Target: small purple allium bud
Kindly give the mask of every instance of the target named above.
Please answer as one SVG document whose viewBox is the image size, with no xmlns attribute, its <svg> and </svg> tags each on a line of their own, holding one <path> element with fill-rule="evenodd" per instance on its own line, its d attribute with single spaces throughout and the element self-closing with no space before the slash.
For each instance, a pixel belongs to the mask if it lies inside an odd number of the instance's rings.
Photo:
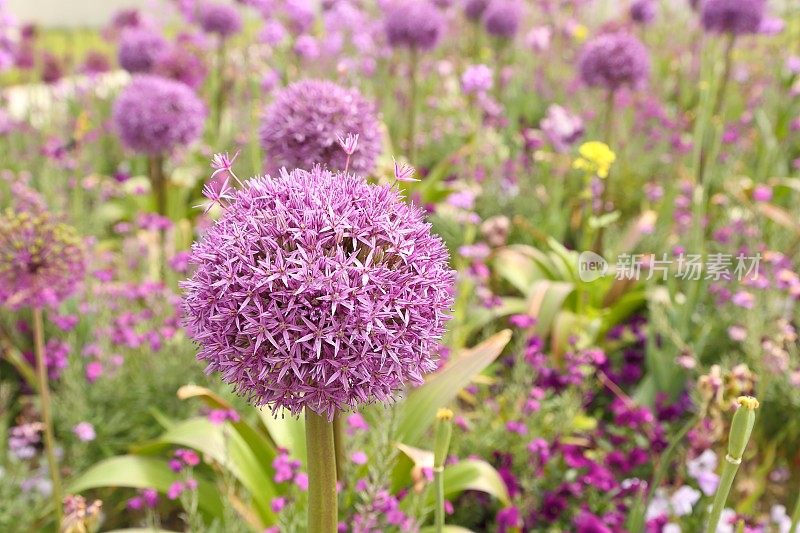
<svg viewBox="0 0 800 533">
<path fill-rule="evenodd" d="M 384 11 L 384 26 L 388 41 L 391 46 L 396 48 L 403 47 L 422 50 L 431 50 L 437 45 L 444 30 L 445 20 L 441 12 L 428 0 L 394 0 Z"/>
<path fill-rule="evenodd" d="M 191 279 L 182 283 L 187 332 L 200 345 L 199 359 L 207 362 L 209 372 L 219 371 L 222 379 L 255 404 L 287 409 L 297 416 L 305 407 L 332 419 L 335 410 L 349 410 L 368 402 L 388 402 L 407 382 L 422 383 L 422 375 L 436 368 L 435 357 L 452 302 L 454 274 L 448 264 L 448 252 L 441 239 L 431 234 L 422 210 L 403 201 L 395 187 L 371 185 L 358 175 L 330 172 L 317 165 L 311 171 L 297 170 L 273 178 L 259 177 L 246 181 L 220 218 L 192 248 L 192 262 L 198 267 Z"/>
<path fill-rule="evenodd" d="M 123 143 L 127 148 L 136 152 L 152 155 L 169 153 L 176 147 L 186 145 L 196 140 L 202 132 L 206 115 L 206 107 L 191 88 L 180 82 L 150 75 L 141 75 L 135 77 L 131 83 L 121 92 L 113 106 L 113 123 Z"/>
<path fill-rule="evenodd" d="M 149 72 L 156 63 L 160 55 L 167 50 L 168 45 L 165 39 L 152 29 L 146 28 L 133 27 L 124 30 L 121 34 L 118 51 L 118 60 L 121 67 L 131 73 Z"/>
<path fill-rule="evenodd" d="M 329 81 L 305 80 L 291 84 L 281 91 L 264 114 L 260 131 L 261 146 L 265 149 L 267 170 L 274 174 L 281 168 L 309 168 L 318 163 L 335 170 L 343 170 L 348 164 L 348 155 L 343 152 L 337 140 L 340 136 L 350 133 L 358 136 L 358 150 L 350 157 L 349 169 L 356 173 L 365 174 L 372 171 L 382 147 L 382 137 L 379 124 L 373 104 L 364 99 L 356 88 L 348 89 Z"/>
<path fill-rule="evenodd" d="M 227 38 L 240 32 L 242 28 L 242 20 L 238 11 L 234 6 L 227 4 L 211 2 L 204 2 L 199 9 L 199 24 L 205 32 L 215 34 L 223 38 Z"/>
<path fill-rule="evenodd" d="M 708 31 L 718 33 L 746 34 L 758 32 L 765 12 L 766 4 L 765 0 L 703 0 L 700 4 L 702 26 Z"/>
<path fill-rule="evenodd" d="M 395 159 L 393 159 L 394 163 L 394 174 L 396 181 L 401 182 L 416 182 L 420 180 L 413 177 L 415 171 L 414 167 L 403 162 L 399 162 Z"/>
<path fill-rule="evenodd" d="M 342 135 L 337 136 L 337 141 L 343 150 L 348 156 L 352 156 L 355 152 L 357 148 L 359 136 L 358 134 L 349 133 L 344 137 L 340 136 Z"/>
<path fill-rule="evenodd" d="M 580 54 L 578 69 L 581 79 L 587 85 L 593 87 L 601 87 L 611 90 L 615 90 L 626 85 L 636 88 L 644 84 L 649 77 L 650 65 L 649 55 L 645 46 L 633 35 L 623 32 L 601 34 L 587 42 Z"/>
<path fill-rule="evenodd" d="M 0 303 L 11 309 L 54 307 L 74 293 L 83 279 L 86 271 L 86 256 L 84 244 L 75 229 L 59 221 L 48 212 L 32 212 L 9 209 L 0 213 Z"/>
<path fill-rule="evenodd" d="M 83 421 L 79 423 L 73 428 L 73 432 L 78 438 L 80 440 L 84 442 L 88 442 L 93 441 L 96 437 L 95 428 L 91 423 Z"/>
</svg>

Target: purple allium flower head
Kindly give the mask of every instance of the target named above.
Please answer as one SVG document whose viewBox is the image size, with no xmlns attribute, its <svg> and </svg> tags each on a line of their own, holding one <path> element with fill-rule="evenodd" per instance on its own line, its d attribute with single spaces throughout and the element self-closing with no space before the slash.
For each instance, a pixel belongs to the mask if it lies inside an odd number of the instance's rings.
<svg viewBox="0 0 800 533">
<path fill-rule="evenodd" d="M 355 174 L 333 173 L 317 165 L 311 170 L 282 171 L 278 178 L 261 177 L 246 181 L 217 223 L 192 248 L 192 262 L 198 266 L 192 278 L 183 283 L 187 332 L 200 345 L 199 359 L 208 362 L 207 372 L 220 371 L 222 379 L 257 405 L 289 409 L 294 415 L 307 408 L 332 418 L 334 411 L 373 401 L 388 402 L 406 382 L 421 384 L 423 374 L 436 368 L 434 359 L 452 301 L 454 274 L 448 265 L 448 252 L 440 239 L 432 235 L 422 210 L 404 202 L 394 187 L 371 185 Z"/>
<path fill-rule="evenodd" d="M 522 10 L 522 6 L 518 0 L 492 0 L 483 13 L 482 18 L 482 22 L 486 30 L 490 35 L 506 39 L 513 38 L 517 33 L 523 15 Z"/>
<path fill-rule="evenodd" d="M 758 32 L 765 12 L 766 0 L 703 0 L 700 4 L 702 26 L 708 31 L 718 33 L 746 34 Z"/>
<path fill-rule="evenodd" d="M 131 73 L 148 72 L 155 64 L 158 58 L 168 47 L 167 41 L 157 32 L 149 28 L 132 27 L 124 30 L 120 38 L 118 50 L 118 61 L 121 67 Z"/>
<path fill-rule="evenodd" d="M 179 46 L 173 46 L 169 50 L 159 57 L 153 69 L 153 73 L 163 77 L 181 82 L 196 90 L 203 84 L 207 74 L 207 68 L 203 61 L 195 54 L 184 48 Z"/>
<path fill-rule="evenodd" d="M 55 306 L 75 292 L 84 277 L 86 269 L 86 257 L 84 244 L 75 229 L 62 223 L 46 211 L 36 212 L 8 209 L 0 215 L 0 303 L 12 309 L 50 307 Z"/>
<path fill-rule="evenodd" d="M 579 71 L 582 81 L 586 84 L 593 87 L 603 87 L 611 90 L 615 90 L 625 85 L 636 87 L 643 85 L 649 76 L 650 64 L 649 55 L 645 46 L 633 35 L 623 32 L 601 34 L 587 42 L 580 54 L 579 63 Z"/>
<path fill-rule="evenodd" d="M 242 28 L 242 19 L 237 9 L 233 5 L 210 2 L 205 2 L 200 6 L 199 13 L 199 23 L 205 32 L 216 34 L 223 38 L 227 38 L 240 32 Z"/>
<path fill-rule="evenodd" d="M 152 75 L 139 75 L 121 92 L 113 106 L 113 121 L 123 143 L 130 150 L 151 155 L 168 153 L 176 147 L 188 144 L 197 139 L 202 132 L 207 109 L 192 89 L 183 83 Z"/>
<path fill-rule="evenodd" d="M 330 81 L 302 80 L 288 86 L 279 93 L 263 117 L 260 132 L 261 144 L 266 153 L 267 168 L 270 173 L 276 173 L 281 168 L 309 168 L 316 164 L 322 164 L 333 170 L 344 170 L 348 157 L 338 144 L 338 137 L 351 133 L 359 136 L 358 150 L 351 156 L 349 169 L 357 173 L 368 173 L 372 171 L 382 146 L 381 133 L 374 106 L 362 97 L 358 90 L 344 88 Z"/>
<path fill-rule="evenodd" d="M 655 18 L 657 10 L 657 6 L 654 0 L 636 0 L 631 4 L 629 13 L 632 20 L 641 24 L 650 24 Z"/>
<path fill-rule="evenodd" d="M 463 6 L 464 14 L 469 20 L 476 21 L 480 20 L 489 3 L 489 0 L 465 0 Z"/>
<path fill-rule="evenodd" d="M 384 14 L 384 27 L 389 44 L 393 47 L 405 47 L 423 50 L 433 49 L 437 44 L 444 30 L 445 20 L 441 12 L 429 0 L 395 0 L 386 7 Z"/>
</svg>

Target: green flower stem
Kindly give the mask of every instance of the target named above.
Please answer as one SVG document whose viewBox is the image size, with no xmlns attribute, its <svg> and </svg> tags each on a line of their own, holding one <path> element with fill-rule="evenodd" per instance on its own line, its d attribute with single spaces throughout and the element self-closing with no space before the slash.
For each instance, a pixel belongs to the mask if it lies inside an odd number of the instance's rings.
<svg viewBox="0 0 800 533">
<path fill-rule="evenodd" d="M 226 61 L 226 54 L 225 39 L 220 37 L 217 50 L 217 84 L 215 98 L 215 113 L 214 117 L 215 123 L 215 132 L 218 137 L 220 134 L 222 116 L 225 104 L 225 75 L 224 73 Z"/>
<path fill-rule="evenodd" d="M 442 408 L 438 410 L 436 417 L 437 419 L 436 433 L 434 447 L 434 480 L 436 500 L 435 513 L 435 529 L 436 533 L 442 533 L 444 528 L 445 518 L 444 503 L 445 505 L 444 490 L 444 465 L 449 448 L 452 432 L 452 424 L 453 412 L 449 409 Z"/>
<path fill-rule="evenodd" d="M 308 495 L 308 521 L 306 531 L 316 533 L 336 533 L 338 526 L 338 507 L 336 481 L 336 457 L 334 439 L 333 423 L 328 421 L 327 417 L 319 415 L 306 407 L 305 412 L 305 427 L 307 444 L 307 466 L 309 482 Z"/>
<path fill-rule="evenodd" d="M 718 487 L 715 496 L 711 514 L 709 518 L 707 532 L 712 533 L 716 532 L 721 515 L 728 497 L 736 474 L 740 465 L 741 459 L 735 459 L 729 456 L 726 456 Z"/>
<path fill-rule="evenodd" d="M 798 529 L 798 524 L 800 524 L 800 492 L 799 492 L 792 515 L 791 520 L 791 525 L 789 531 L 791 533 L 800 533 L 800 529 Z"/>
<path fill-rule="evenodd" d="M 166 180 L 164 172 L 164 159 L 163 155 L 153 155 L 148 158 L 149 174 L 153 195 L 155 200 L 157 213 L 162 216 L 166 216 Z"/>
<path fill-rule="evenodd" d="M 606 98 L 605 137 L 603 140 L 611 150 L 614 150 L 615 114 L 615 90 L 609 90 Z M 603 188 L 601 194 L 601 204 L 600 211 L 596 216 L 601 217 L 605 214 L 606 206 L 610 197 L 610 175 L 603 180 Z M 604 228 L 599 226 L 592 249 L 596 253 L 602 256 L 603 250 L 603 246 Z M 589 210 L 591 218 L 591 206 Z"/>
<path fill-rule="evenodd" d="M 343 420 L 342 415 L 338 410 L 334 415 L 333 425 L 334 441 L 336 464 L 336 479 L 343 483 L 344 483 L 344 475 L 345 453 Z"/>
<path fill-rule="evenodd" d="M 410 85 L 409 96 L 409 108 L 407 117 L 408 121 L 407 128 L 407 151 L 409 160 L 412 165 L 417 165 L 416 156 L 416 117 L 418 102 L 417 72 L 418 70 L 419 57 L 418 50 L 412 46 L 410 53 L 410 70 L 409 81 Z"/>
<path fill-rule="evenodd" d="M 56 531 L 60 530 L 62 515 L 62 488 L 60 475 L 55 452 L 55 441 L 51 408 L 51 402 L 44 351 L 44 337 L 43 314 L 41 309 L 33 309 L 33 318 L 34 346 L 42 420 L 44 427 L 44 444 L 53 486 L 52 491 L 52 498 L 54 507 L 56 523 Z"/>
</svg>

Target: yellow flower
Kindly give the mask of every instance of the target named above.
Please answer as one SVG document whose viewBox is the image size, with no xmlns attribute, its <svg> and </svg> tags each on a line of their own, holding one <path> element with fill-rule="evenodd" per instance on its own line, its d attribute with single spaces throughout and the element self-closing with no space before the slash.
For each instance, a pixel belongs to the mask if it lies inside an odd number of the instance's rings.
<svg viewBox="0 0 800 533">
<path fill-rule="evenodd" d="M 597 141 L 591 141 L 581 145 L 579 149 L 580 157 L 573 162 L 573 168 L 595 174 L 601 178 L 607 178 L 611 165 L 616 161 L 616 154 L 604 143 Z"/>
<path fill-rule="evenodd" d="M 587 27 L 581 24 L 576 24 L 572 29 L 572 34 L 575 40 L 579 43 L 583 42 L 588 36 L 589 31 Z"/>
</svg>

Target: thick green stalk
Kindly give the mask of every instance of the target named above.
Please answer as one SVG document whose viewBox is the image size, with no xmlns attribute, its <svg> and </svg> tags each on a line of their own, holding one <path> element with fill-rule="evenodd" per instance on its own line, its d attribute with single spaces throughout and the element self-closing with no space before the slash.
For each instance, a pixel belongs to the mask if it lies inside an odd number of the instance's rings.
<svg viewBox="0 0 800 533">
<path fill-rule="evenodd" d="M 308 493 L 308 519 L 306 531 L 316 533 L 336 533 L 338 526 L 338 504 L 336 484 L 336 459 L 334 439 L 333 423 L 328 421 L 327 417 L 319 415 L 306 407 L 305 412 L 305 424 L 307 447 Z"/>
<path fill-rule="evenodd" d="M 606 105 L 605 128 L 605 139 L 602 140 L 613 150 L 615 126 L 615 90 L 609 90 L 607 96 Z M 601 217 L 605 214 L 606 206 L 610 197 L 610 173 L 604 180 L 601 195 L 601 204 L 600 211 L 596 216 Z M 593 246 L 593 251 L 602 256 L 603 250 L 603 245 L 604 227 L 599 227 Z"/>
<path fill-rule="evenodd" d="M 52 498 L 55 512 L 56 526 L 56 531 L 60 530 L 62 515 L 62 488 L 60 474 L 55 452 L 55 441 L 51 408 L 51 402 L 45 357 L 43 317 L 42 309 L 33 309 L 34 348 L 40 400 L 42 421 L 44 428 L 44 442 L 52 483 Z"/>
<path fill-rule="evenodd" d="M 345 445 L 344 442 L 344 422 L 341 414 L 338 410 L 334 416 L 333 424 L 334 442 L 336 462 L 336 479 L 344 484 Z"/>
<path fill-rule="evenodd" d="M 156 205 L 157 213 L 162 216 L 166 216 L 167 207 L 166 206 L 166 180 L 164 172 L 164 159 L 163 155 L 159 154 L 150 156 L 148 160 L 149 168 L 149 176 L 152 190 Z"/>
</svg>

